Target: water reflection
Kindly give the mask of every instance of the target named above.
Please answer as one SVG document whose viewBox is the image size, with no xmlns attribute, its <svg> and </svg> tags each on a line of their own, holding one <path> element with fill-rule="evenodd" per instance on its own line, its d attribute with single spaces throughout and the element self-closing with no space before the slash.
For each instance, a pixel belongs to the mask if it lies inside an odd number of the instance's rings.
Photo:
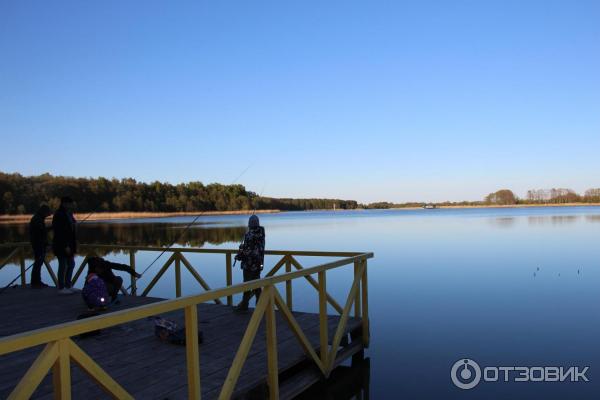
<svg viewBox="0 0 600 400">
<path fill-rule="evenodd" d="M 514 217 L 501 217 L 497 218 L 491 218 L 488 220 L 490 224 L 500 228 L 509 228 L 513 226 L 516 222 L 516 218 Z"/>
<path fill-rule="evenodd" d="M 557 215 L 554 216 L 529 216 L 528 221 L 529 225 L 536 225 L 540 226 L 547 225 L 557 225 L 572 224 L 576 222 L 581 216 L 567 215 L 565 216 Z"/>
<path fill-rule="evenodd" d="M 214 224 L 205 224 L 193 226 L 182 235 L 183 224 L 169 223 L 86 223 L 79 226 L 79 243 L 94 244 L 111 244 L 141 246 L 167 246 L 174 242 L 178 246 L 203 247 L 207 245 L 217 245 L 229 242 L 239 242 L 243 237 L 246 228 L 242 226 L 215 227 Z M 11 225 L 0 225 L 0 243 L 28 242 L 28 224 L 13 224 Z M 13 249 L 0 248 L 0 258 L 7 257 Z M 25 256 L 29 259 L 33 256 L 28 248 Z"/>
<path fill-rule="evenodd" d="M 594 223 L 599 223 L 600 221 L 600 215 L 586 215 L 585 218 L 587 222 Z"/>
<path fill-rule="evenodd" d="M 584 217 L 586 222 L 600 222 L 600 215 L 587 215 L 583 216 L 573 215 L 532 215 L 527 217 L 527 221 L 530 226 L 560 225 L 573 224 Z M 515 216 L 503 216 L 499 217 L 489 218 L 488 221 L 492 226 L 499 228 L 512 228 L 523 217 Z"/>
</svg>

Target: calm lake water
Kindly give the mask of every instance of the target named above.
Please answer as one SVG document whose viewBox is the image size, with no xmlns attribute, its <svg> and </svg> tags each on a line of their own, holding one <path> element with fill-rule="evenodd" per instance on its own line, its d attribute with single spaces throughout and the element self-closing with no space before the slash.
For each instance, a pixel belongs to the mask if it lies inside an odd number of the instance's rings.
<svg viewBox="0 0 600 400">
<path fill-rule="evenodd" d="M 441 210 L 411 210 L 285 213 L 259 216 L 267 231 L 267 248 L 274 249 L 375 252 L 375 258 L 369 261 L 369 293 L 371 324 L 371 346 L 367 354 L 370 359 L 370 393 L 373 399 L 401 398 L 586 399 L 597 398 L 600 390 L 600 206 L 549 208 Z M 450 375 L 451 366 L 460 358 L 469 358 L 484 366 L 589 366 L 586 375 L 590 382 L 502 382 L 482 382 L 472 390 L 460 390 L 453 385 Z M 192 217 L 82 224 L 81 242 L 151 245 L 169 245 Z M 235 248 L 243 235 L 247 216 L 208 216 L 201 219 L 176 246 L 200 246 L 210 248 Z M 213 288 L 225 284 L 224 255 L 191 255 L 189 259 Z M 342 303 L 351 283 L 352 267 L 328 272 L 328 291 Z M 294 282 L 294 305 L 297 310 L 317 311 L 317 292 L 305 282 Z M 27 240 L 25 225 L 0 226 L 0 242 Z M 174 297 L 173 272 L 166 274 L 150 295 Z M 137 270 L 145 269 L 157 253 L 138 253 Z M 18 269 L 7 267 L 0 271 L 0 281 L 6 283 L 16 275 Z M 188 278 L 184 283 L 184 295 L 198 292 L 195 282 Z M 326 260 L 303 257 L 299 260 L 307 267 Z M 108 254 L 109 259 L 128 262 L 126 254 Z M 235 268 L 235 281 L 239 282 L 242 274 Z M 273 265 L 278 259 L 269 257 L 266 264 Z M 153 267 L 157 270 L 167 258 Z"/>
</svg>

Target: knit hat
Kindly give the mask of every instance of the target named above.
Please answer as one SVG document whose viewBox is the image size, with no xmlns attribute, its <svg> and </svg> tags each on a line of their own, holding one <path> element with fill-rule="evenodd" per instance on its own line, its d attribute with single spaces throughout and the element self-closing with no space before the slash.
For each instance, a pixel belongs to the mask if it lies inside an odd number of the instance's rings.
<svg viewBox="0 0 600 400">
<path fill-rule="evenodd" d="M 248 226 L 250 229 L 259 227 L 260 225 L 258 216 L 254 215 L 251 215 L 248 222 Z"/>
</svg>

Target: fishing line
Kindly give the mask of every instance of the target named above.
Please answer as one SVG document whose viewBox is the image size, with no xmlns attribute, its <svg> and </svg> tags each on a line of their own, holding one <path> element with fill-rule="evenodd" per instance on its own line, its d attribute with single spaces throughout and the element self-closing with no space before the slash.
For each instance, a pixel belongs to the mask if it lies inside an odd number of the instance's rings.
<svg viewBox="0 0 600 400">
<path fill-rule="evenodd" d="M 176 239 L 159 254 L 142 272 L 141 275 L 143 276 L 168 250 L 180 240 L 189 229 L 203 214 L 198 214 L 183 230 Z M 252 163 L 247 167 L 234 179 L 230 185 L 234 184 L 252 167 L 253 163 Z M 132 285 L 130 285 L 127 290 L 131 289 Z M 142 278 L 140 277 L 138 280 Z"/>
<path fill-rule="evenodd" d="M 255 215 L 256 211 L 256 205 L 258 201 L 262 196 L 264 192 L 266 185 L 266 181 L 263 185 L 263 186 L 260 193 L 257 198 L 257 202 L 255 202 L 254 207 L 252 214 L 253 215 Z"/>
<path fill-rule="evenodd" d="M 231 184 L 232 185 L 238 181 L 253 165 L 255 163 L 251 163 L 237 176 Z"/>
</svg>

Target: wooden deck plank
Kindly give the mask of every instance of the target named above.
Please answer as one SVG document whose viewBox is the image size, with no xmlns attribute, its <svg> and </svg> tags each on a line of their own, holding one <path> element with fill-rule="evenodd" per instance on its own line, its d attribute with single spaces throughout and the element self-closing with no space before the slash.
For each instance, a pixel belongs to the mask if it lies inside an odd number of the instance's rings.
<svg viewBox="0 0 600 400">
<path fill-rule="evenodd" d="M 185 357 L 185 347 L 164 343 L 154 337 L 154 322 L 148 319 L 142 319 L 103 330 L 99 335 L 85 338 L 74 338 L 75 342 L 118 382 L 136 398 L 178 399 L 187 397 L 187 375 Z M 204 341 L 200 347 L 201 387 L 203 398 L 209 399 L 217 397 L 252 313 L 252 309 L 247 313 L 233 313 L 231 307 L 213 304 L 199 304 L 198 309 L 199 330 L 204 334 Z M 74 320 L 80 314 L 86 310 L 79 295 L 61 296 L 52 288 L 37 290 L 22 288 L 9 289 L 0 296 L 0 317 L 5 323 L 0 328 L 0 337 Z M 266 342 L 263 320 L 252 346 L 236 387 L 235 395 L 240 395 L 265 383 L 267 375 Z M 0 398 L 6 397 L 12 390 L 38 355 L 43 346 L 0 356 Z M 281 373 L 307 360 L 302 348 L 278 311 L 276 317 L 277 340 L 279 351 L 278 364 Z M 103 392 L 75 365 L 72 369 L 72 398 L 106 398 Z M 294 312 L 295 317 L 311 343 L 318 351 L 319 341 L 319 319 L 317 314 Z M 113 307 L 111 311 L 129 308 L 162 300 L 157 298 L 121 296 L 119 305 Z M 53 393 L 51 372 L 35 392 L 33 398 L 50 399 Z M 176 311 L 161 316 L 174 320 L 183 327 L 183 311 Z M 333 333 L 340 316 L 328 316 L 329 331 Z M 359 319 L 349 318 L 347 332 L 360 325 Z"/>
</svg>

